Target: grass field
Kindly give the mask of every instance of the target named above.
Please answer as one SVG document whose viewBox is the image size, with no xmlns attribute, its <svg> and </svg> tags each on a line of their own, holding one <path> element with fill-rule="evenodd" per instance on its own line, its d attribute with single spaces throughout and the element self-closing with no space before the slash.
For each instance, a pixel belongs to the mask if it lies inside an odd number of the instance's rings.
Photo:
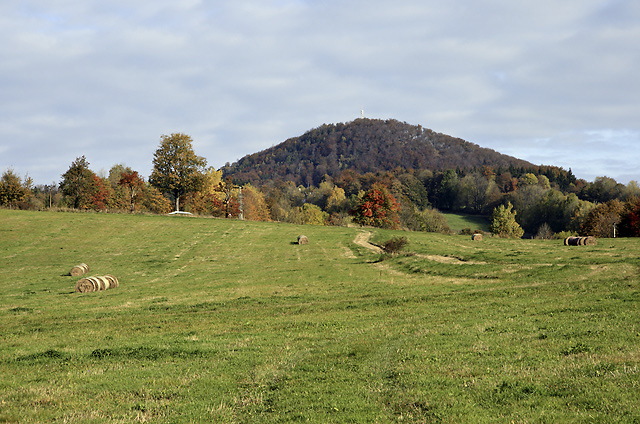
<svg viewBox="0 0 640 424">
<path fill-rule="evenodd" d="M 563 246 L 562 241 L 493 239 L 475 242 L 467 236 L 399 232 L 371 229 L 322 227 L 183 217 L 12 211 L 0 210 L 0 422 L 119 423 L 276 423 L 299 422 L 330 423 L 640 423 L 640 239 L 600 239 L 597 246 Z M 95 293 L 74 293 L 77 278 L 67 275 L 72 266 L 84 262 L 91 268 L 89 275 L 113 274 L 120 280 L 120 287 Z M 387 259 L 353 242 L 362 231 L 371 232 L 372 242 L 379 244 L 398 234 L 408 238 L 407 254 Z M 309 245 L 294 244 L 299 234 L 309 236 Z"/>
<path fill-rule="evenodd" d="M 479 229 L 488 233 L 490 224 L 490 219 L 486 216 L 473 215 L 454 213 L 442 213 L 446 218 L 448 225 L 452 231 L 458 232 L 463 229 L 468 228 L 473 231 Z"/>
</svg>

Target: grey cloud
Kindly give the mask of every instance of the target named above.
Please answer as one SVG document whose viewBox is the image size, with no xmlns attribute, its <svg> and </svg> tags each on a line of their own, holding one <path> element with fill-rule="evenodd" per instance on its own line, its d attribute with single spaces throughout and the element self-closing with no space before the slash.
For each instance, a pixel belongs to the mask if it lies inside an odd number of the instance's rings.
<svg viewBox="0 0 640 424">
<path fill-rule="evenodd" d="M 12 165 L 19 174 L 29 173 L 39 183 L 59 178 L 76 156 L 86 155 L 96 171 L 123 162 L 147 176 L 160 135 L 178 131 L 193 135 L 196 151 L 216 167 L 271 146 L 323 123 L 353 120 L 363 107 L 368 117 L 397 119 L 456 136 L 534 162 L 571 168 L 578 177 L 592 179 L 602 173 L 624 182 L 639 178 L 634 164 L 640 159 L 637 92 L 640 88 L 634 70 L 639 69 L 640 9 L 637 2 L 604 0 L 516 2 L 501 0 L 436 2 L 326 1 L 279 0 L 231 2 L 112 1 L 108 2 L 65 0 L 51 2 L 31 0 L 18 5 L 0 4 L 0 55 L 9 59 L 0 64 L 0 86 L 4 92 L 0 107 L 0 171 Z M 628 154 L 608 159 L 612 151 L 625 148 Z M 576 150 L 575 138 L 588 140 Z"/>
</svg>

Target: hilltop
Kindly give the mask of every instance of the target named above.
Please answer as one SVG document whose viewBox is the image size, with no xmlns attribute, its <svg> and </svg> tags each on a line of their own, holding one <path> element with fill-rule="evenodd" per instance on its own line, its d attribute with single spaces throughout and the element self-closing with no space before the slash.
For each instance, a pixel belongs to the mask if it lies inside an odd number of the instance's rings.
<svg viewBox="0 0 640 424">
<path fill-rule="evenodd" d="M 532 163 L 488 149 L 467 141 L 415 125 L 391 119 L 387 120 L 361 118 L 347 123 L 325 124 L 309 131 L 300 136 L 291 138 L 271 148 L 244 157 L 235 163 L 224 168 L 225 175 L 231 177 L 238 182 L 258 182 L 275 179 L 289 180 L 302 185 L 317 185 L 325 175 L 333 176 L 344 170 L 351 170 L 361 174 L 391 170 L 399 168 L 419 170 L 472 169 L 487 165 L 496 168 L 535 168 Z"/>
</svg>

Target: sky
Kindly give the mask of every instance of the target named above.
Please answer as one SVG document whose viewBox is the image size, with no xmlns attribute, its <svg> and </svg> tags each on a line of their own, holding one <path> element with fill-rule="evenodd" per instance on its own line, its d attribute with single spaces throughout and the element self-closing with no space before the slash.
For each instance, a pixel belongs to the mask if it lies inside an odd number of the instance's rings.
<svg viewBox="0 0 640 424">
<path fill-rule="evenodd" d="M 153 156 L 163 134 L 184 133 L 192 137 L 194 151 L 216 169 L 325 124 L 347 122 L 361 117 L 397 120 L 441 132 L 537 164 L 560 166 L 589 181 L 604 175 L 624 184 L 640 180 L 640 1 L 634 0 L 399 0 L 394 2 L 377 0 L 8 0 L 0 2 L 0 173 L 10 169 L 22 177 L 30 176 L 36 185 L 57 183 L 76 158 L 84 155 L 93 171 L 104 177 L 115 164 L 125 164 L 146 178 L 151 174 Z"/>
</svg>

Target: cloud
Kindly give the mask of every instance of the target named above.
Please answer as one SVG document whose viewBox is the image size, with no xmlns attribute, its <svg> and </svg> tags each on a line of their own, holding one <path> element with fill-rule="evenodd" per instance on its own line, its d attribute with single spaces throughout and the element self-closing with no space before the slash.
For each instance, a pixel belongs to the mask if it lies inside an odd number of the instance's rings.
<svg viewBox="0 0 640 424">
<path fill-rule="evenodd" d="M 640 39 L 640 5 L 630 0 L 606 0 L 515 2 L 499 0 L 437 2 L 410 0 L 395 4 L 381 1 L 287 0 L 218 1 L 129 1 L 30 0 L 0 4 L 0 55 L 0 87 L 3 93 L 0 110 L 0 170 L 10 166 L 42 183 L 58 180 L 75 158 L 84 154 L 97 171 L 121 162 L 149 176 L 152 156 L 162 134 L 184 132 L 195 138 L 194 149 L 216 168 L 323 124 L 356 119 L 363 107 L 367 117 L 397 119 L 449 134 L 529 161 L 571 168 L 578 177 L 610 176 L 624 183 L 640 179 L 635 168 L 640 138 L 637 95 L 640 85 L 635 75 L 640 63 L 636 40 Z M 619 149 L 628 154 L 612 156 Z"/>
</svg>

